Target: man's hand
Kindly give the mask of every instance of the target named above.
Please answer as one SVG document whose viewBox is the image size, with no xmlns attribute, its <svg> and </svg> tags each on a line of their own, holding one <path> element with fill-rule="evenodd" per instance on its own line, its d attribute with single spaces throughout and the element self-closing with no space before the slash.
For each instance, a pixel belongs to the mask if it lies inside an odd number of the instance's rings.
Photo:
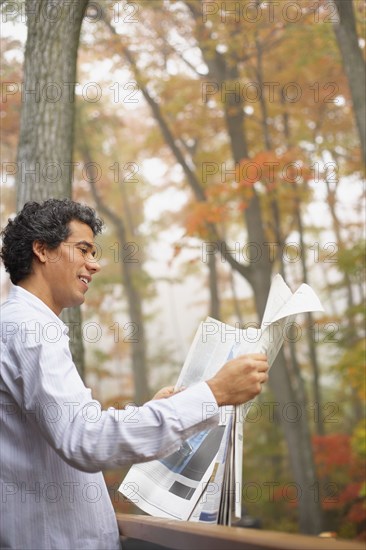
<svg viewBox="0 0 366 550">
<path fill-rule="evenodd" d="M 262 384 L 268 380 L 268 371 L 269 367 L 266 355 L 262 354 L 250 354 L 240 356 L 235 359 L 229 361 L 218 371 L 214 377 L 206 381 L 215 397 L 219 406 L 226 405 L 235 405 L 244 403 L 252 399 L 259 394 L 262 388 Z"/>
</svg>

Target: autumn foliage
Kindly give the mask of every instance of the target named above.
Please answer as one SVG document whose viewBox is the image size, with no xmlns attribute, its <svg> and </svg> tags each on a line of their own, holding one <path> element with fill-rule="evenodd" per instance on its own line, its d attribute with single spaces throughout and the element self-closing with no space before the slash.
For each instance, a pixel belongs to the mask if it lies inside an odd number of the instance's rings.
<svg viewBox="0 0 366 550">
<path fill-rule="evenodd" d="M 366 515 L 365 472 L 365 457 L 364 450 L 357 449 L 352 443 L 352 438 L 349 434 L 335 433 L 323 436 L 313 436 L 314 455 L 318 470 L 319 479 L 323 489 L 323 509 L 329 525 L 335 529 L 342 536 L 353 535 L 362 540 L 366 540 Z"/>
</svg>

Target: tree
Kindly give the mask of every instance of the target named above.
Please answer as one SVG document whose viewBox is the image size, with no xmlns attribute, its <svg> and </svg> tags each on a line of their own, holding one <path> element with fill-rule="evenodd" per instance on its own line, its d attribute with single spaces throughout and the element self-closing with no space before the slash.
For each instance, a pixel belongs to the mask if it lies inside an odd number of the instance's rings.
<svg viewBox="0 0 366 550">
<path fill-rule="evenodd" d="M 354 112 L 359 135 L 364 162 L 366 162 L 366 107 L 365 94 L 366 74 L 365 63 L 359 46 L 354 9 L 354 2 L 351 0 L 334 0 L 339 16 L 339 22 L 334 22 L 333 26 L 336 37 L 342 56 L 344 68 L 347 76 L 352 97 Z"/>
<path fill-rule="evenodd" d="M 37 0 L 26 0 L 26 7 L 28 32 L 24 60 L 24 79 L 22 85 L 22 104 L 17 163 L 17 210 L 21 209 L 25 202 L 32 200 L 42 201 L 48 198 L 71 198 L 73 141 L 74 131 L 74 102 L 77 55 L 81 25 L 89 0 L 72 0 L 55 4 L 52 0 L 41 2 Z M 80 372 L 83 372 L 83 349 L 81 335 L 81 317 L 79 307 L 64 311 L 63 320 L 70 325 L 71 347 L 74 360 Z"/>
<path fill-rule="evenodd" d="M 108 218 L 114 227 L 120 248 L 127 252 L 120 262 L 122 279 L 127 301 L 130 320 L 136 334 L 131 345 L 132 368 L 135 391 L 135 401 L 139 406 L 150 399 L 146 350 L 145 326 L 142 309 L 142 298 L 139 283 L 143 276 L 141 264 L 141 259 L 134 258 L 130 262 L 128 258 L 129 253 L 139 250 L 137 243 L 129 241 L 128 232 L 126 225 L 130 225 L 129 229 L 135 239 L 132 216 L 126 214 L 127 224 L 115 210 L 111 208 L 98 190 L 94 179 L 90 178 L 89 182 L 92 195 L 99 213 Z M 85 164 L 93 165 L 93 157 L 85 129 L 80 122 L 81 136 L 79 147 Z M 129 213 L 127 193 L 124 198 L 124 211 Z"/>
<path fill-rule="evenodd" d="M 280 352 L 271 379 L 271 383 L 276 399 L 283 408 L 289 403 L 297 401 L 304 412 L 296 425 L 285 421 L 283 423 L 295 478 L 301 487 L 309 487 L 316 481 L 305 409 L 306 402 L 299 375 L 297 371 L 297 385 L 293 385 L 288 373 L 284 353 Z M 209 186 L 204 186 L 200 180 L 196 166 L 192 167 L 192 158 L 188 161 L 179 144 L 183 140 L 177 138 L 166 118 L 162 104 L 147 87 L 147 75 L 138 69 L 138 63 L 124 41 L 120 45 L 123 54 L 131 66 L 136 80 L 158 124 L 165 140 L 176 160 L 180 165 L 199 207 L 200 213 L 206 212 L 206 226 L 209 230 L 207 239 L 217 245 L 224 244 L 220 236 L 217 225 L 222 211 L 209 204 Z M 215 30 L 203 24 L 202 19 L 201 6 L 194 2 L 185 2 L 194 22 L 192 33 L 208 70 L 208 76 L 220 89 L 228 83 L 237 82 L 240 78 L 238 53 L 235 47 L 226 46 L 226 53 L 221 53 L 218 47 L 219 39 L 214 38 Z M 237 167 L 250 156 L 245 126 L 244 99 L 230 92 L 222 105 L 225 123 L 224 130 L 227 134 L 230 147 L 230 156 Z M 270 285 L 272 265 L 268 256 L 261 254 L 258 260 L 256 247 L 249 247 L 248 264 L 238 263 L 231 254 L 224 254 L 229 263 L 245 277 L 253 289 L 258 316 L 262 317 Z M 246 228 L 248 243 L 256 243 L 260 248 L 267 241 L 261 197 L 252 184 L 246 207 L 243 210 L 243 219 Z M 316 533 L 320 531 L 320 506 L 312 498 L 310 491 L 306 491 L 299 503 L 300 521 L 300 528 L 303 532 Z"/>
</svg>

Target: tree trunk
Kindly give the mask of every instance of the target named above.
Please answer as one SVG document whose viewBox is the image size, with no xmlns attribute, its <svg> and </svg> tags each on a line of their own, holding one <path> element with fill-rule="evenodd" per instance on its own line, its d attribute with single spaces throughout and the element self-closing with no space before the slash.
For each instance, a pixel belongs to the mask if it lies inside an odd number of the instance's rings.
<svg viewBox="0 0 366 550">
<path fill-rule="evenodd" d="M 356 318 L 354 308 L 355 304 L 354 293 L 351 278 L 345 269 L 343 275 L 343 284 L 346 289 L 347 299 L 347 321 L 348 327 L 346 336 L 350 346 L 355 345 L 359 339 L 357 318 Z M 342 237 L 342 228 L 336 209 L 336 205 L 337 185 L 332 189 L 328 176 L 326 175 L 325 180 L 327 191 L 327 195 L 326 199 L 332 219 L 333 229 L 336 238 L 337 248 L 340 251 L 345 250 L 346 246 Z M 354 388 L 351 389 L 353 397 L 352 402 L 354 413 L 355 420 L 361 420 L 363 417 L 363 407 L 359 397 Z"/>
<path fill-rule="evenodd" d="M 150 393 L 148 381 L 148 376 L 145 328 L 142 307 L 142 301 L 138 287 L 142 272 L 141 259 L 133 257 L 138 248 L 136 243 L 128 240 L 126 228 L 123 219 L 103 201 L 98 191 L 94 179 L 90 178 L 90 188 L 98 210 L 101 214 L 109 218 L 115 229 L 120 247 L 119 261 L 121 266 L 121 274 L 127 301 L 130 323 L 128 340 L 131 345 L 131 356 L 136 404 L 141 405 L 150 399 Z M 90 165 L 93 161 L 85 131 L 82 128 L 82 138 L 80 146 L 85 163 Z M 133 222 L 128 203 L 124 203 L 124 209 L 129 213 L 128 218 L 131 234 L 135 233 Z M 127 193 L 124 199 L 128 200 Z"/>
<path fill-rule="evenodd" d="M 237 293 L 235 280 L 234 273 L 233 269 L 230 268 L 229 275 L 229 282 L 232 294 L 233 304 L 235 314 L 238 322 L 239 322 L 240 326 L 243 326 L 244 322 L 241 311 L 240 304 Z"/>
<path fill-rule="evenodd" d="M 306 332 L 306 336 L 308 343 L 309 356 L 313 371 L 314 380 L 313 385 L 313 393 L 314 401 L 317 407 L 321 408 L 320 370 L 316 347 L 311 329 L 314 325 L 312 312 L 308 312 L 306 315 L 307 321 Z M 295 216 L 299 233 L 299 241 L 301 253 L 302 277 L 304 283 L 308 283 L 308 272 L 306 261 L 304 233 L 304 228 L 301 213 L 301 205 L 298 185 L 294 182 L 294 190 L 295 196 L 294 200 Z M 291 148 L 291 141 L 289 119 L 289 114 L 286 108 L 283 112 L 284 136 L 287 144 L 287 148 Z M 322 422 L 317 422 L 317 431 L 318 435 L 324 435 L 324 427 Z M 284 106 L 286 102 L 286 97 L 282 89 L 281 98 L 281 104 Z"/>
<path fill-rule="evenodd" d="M 124 287 L 126 294 L 132 331 L 131 338 L 132 365 L 135 389 L 135 401 L 137 405 L 142 405 L 151 398 L 148 383 L 146 353 L 146 341 L 141 299 L 138 289 L 138 282 L 141 271 L 139 264 L 140 259 L 137 259 L 137 263 L 131 262 L 122 257 L 121 266 L 121 270 Z M 127 242 L 126 234 L 123 223 L 114 216 L 114 224 L 122 250 L 129 250 L 132 245 L 136 244 Z"/>
<path fill-rule="evenodd" d="M 341 226 L 336 209 L 336 205 L 337 185 L 332 188 L 327 173 L 325 179 L 327 190 L 327 195 L 326 200 L 332 220 L 333 229 L 336 239 L 337 249 L 341 251 L 345 249 L 346 247 L 341 234 Z M 347 302 L 350 325 L 350 332 L 354 338 L 357 334 L 357 330 L 355 325 L 353 308 L 355 304 L 353 295 L 352 282 L 347 272 L 343 273 L 344 282 L 347 292 Z"/>
<path fill-rule="evenodd" d="M 307 312 L 306 315 L 307 322 L 306 327 L 306 336 L 308 343 L 309 357 L 313 372 L 313 395 L 315 406 L 321 410 L 322 403 L 322 399 L 320 383 L 320 370 L 316 347 L 313 335 L 312 328 L 314 325 L 314 318 L 312 312 Z M 304 235 L 304 231 L 301 214 L 299 197 L 297 187 L 295 187 L 295 216 L 297 221 L 297 225 L 299 233 L 299 241 L 301 253 L 301 260 L 303 279 L 303 283 L 308 283 L 308 272 L 306 262 Z M 325 432 L 323 422 L 318 422 L 316 425 L 316 430 L 318 435 L 324 435 Z"/>
<path fill-rule="evenodd" d="M 25 202 L 32 200 L 41 201 L 51 198 L 71 198 L 72 172 L 71 168 L 74 130 L 74 94 L 75 88 L 77 55 L 81 25 L 88 0 L 68 0 L 67 2 L 50 0 L 27 0 L 26 5 L 28 36 L 26 44 L 24 62 L 24 80 L 22 84 L 22 105 L 17 163 L 17 211 L 21 209 Z M 76 366 L 82 375 L 84 370 L 83 347 L 81 332 L 81 315 L 78 307 L 63 312 L 63 320 L 70 325 L 70 346 Z"/>
<path fill-rule="evenodd" d="M 216 254 L 210 254 L 208 258 L 209 279 L 210 301 L 210 311 L 209 315 L 216 319 L 220 319 L 220 301 L 218 289 L 218 273 L 216 259 Z"/>
<path fill-rule="evenodd" d="M 339 16 L 339 23 L 334 23 L 333 26 L 339 48 L 341 52 L 344 67 L 349 83 L 353 103 L 353 107 L 362 150 L 364 162 L 366 163 L 366 113 L 365 90 L 366 75 L 365 64 L 358 41 L 355 18 L 352 0 L 333 0 L 337 8 Z"/>
</svg>

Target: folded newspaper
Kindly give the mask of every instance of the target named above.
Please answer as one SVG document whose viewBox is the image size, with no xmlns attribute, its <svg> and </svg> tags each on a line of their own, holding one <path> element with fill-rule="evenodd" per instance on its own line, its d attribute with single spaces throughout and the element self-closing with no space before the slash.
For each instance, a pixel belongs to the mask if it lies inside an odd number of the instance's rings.
<svg viewBox="0 0 366 550">
<path fill-rule="evenodd" d="M 221 407 L 218 426 L 202 431 L 186 440 L 178 451 L 162 459 L 134 465 L 130 470 L 119 488 L 120 492 L 148 514 L 159 517 L 230 525 L 232 516 L 241 518 L 241 499 L 243 436 L 243 425 L 249 404 L 236 407 Z M 320 301 L 309 285 L 303 284 L 293 294 L 280 275 L 276 275 L 272 282 L 262 322 L 260 328 L 241 329 L 232 327 L 209 317 L 199 326 L 175 387 L 185 387 L 210 378 L 230 359 L 242 354 L 253 353 L 266 353 L 269 365 L 273 363 L 296 314 L 313 311 L 324 311 Z"/>
</svg>

